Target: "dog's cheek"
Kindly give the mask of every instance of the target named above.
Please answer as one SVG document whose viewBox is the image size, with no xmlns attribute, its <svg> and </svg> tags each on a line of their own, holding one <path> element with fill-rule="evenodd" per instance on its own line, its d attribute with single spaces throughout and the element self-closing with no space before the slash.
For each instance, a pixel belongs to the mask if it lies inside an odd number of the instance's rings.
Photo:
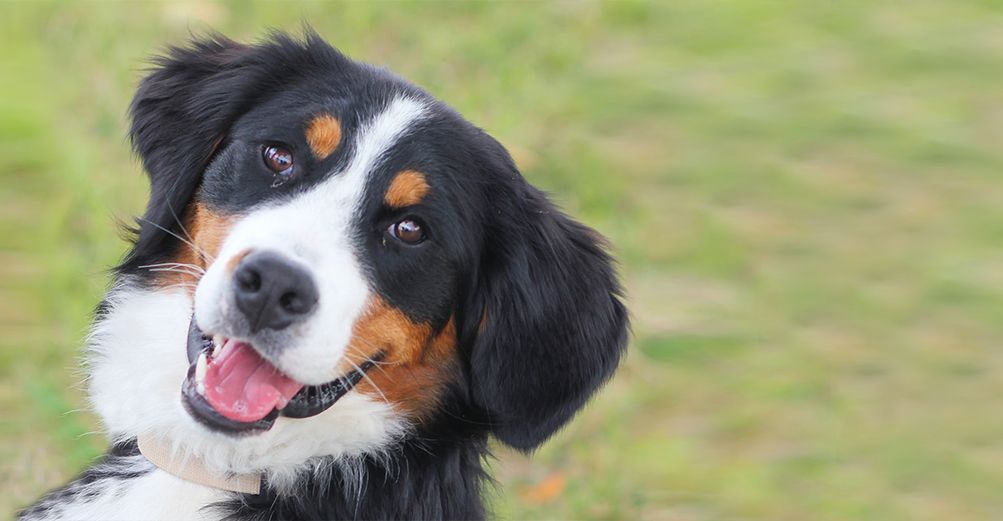
<svg viewBox="0 0 1003 521">
<path fill-rule="evenodd" d="M 430 324 L 414 322 L 401 311 L 377 297 L 370 301 L 366 312 L 353 328 L 353 338 L 346 355 L 356 366 L 382 352 L 384 357 L 357 386 L 357 391 L 378 400 L 386 400 L 399 412 L 419 422 L 435 409 L 444 388 L 454 374 L 457 360 L 456 351 L 457 342 L 454 320 L 450 319 L 445 327 L 436 333 Z M 350 371 L 353 367 L 349 362 L 345 369 Z"/>
<path fill-rule="evenodd" d="M 191 294 L 195 292 L 195 287 L 205 272 L 215 260 L 235 221 L 234 217 L 216 212 L 198 201 L 189 206 L 182 221 L 184 225 L 180 231 L 181 237 L 177 240 L 177 251 L 165 265 L 154 267 L 158 272 L 157 283 L 163 287 L 183 287 Z"/>
</svg>

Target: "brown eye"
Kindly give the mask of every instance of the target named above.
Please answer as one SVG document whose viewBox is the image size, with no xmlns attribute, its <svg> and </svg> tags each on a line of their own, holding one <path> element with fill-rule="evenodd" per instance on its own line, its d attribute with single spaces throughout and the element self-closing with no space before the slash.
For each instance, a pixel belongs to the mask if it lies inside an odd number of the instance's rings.
<svg viewBox="0 0 1003 521">
<path fill-rule="evenodd" d="M 263 148 L 262 155 L 263 161 L 266 167 L 274 173 L 280 175 L 287 175 L 291 174 L 294 163 L 292 153 L 286 149 L 278 146 L 267 146 Z"/>
<path fill-rule="evenodd" d="M 387 231 L 393 237 L 407 244 L 413 245 L 422 242 L 426 237 L 423 228 L 417 221 L 410 219 L 405 219 L 390 226 Z"/>
</svg>

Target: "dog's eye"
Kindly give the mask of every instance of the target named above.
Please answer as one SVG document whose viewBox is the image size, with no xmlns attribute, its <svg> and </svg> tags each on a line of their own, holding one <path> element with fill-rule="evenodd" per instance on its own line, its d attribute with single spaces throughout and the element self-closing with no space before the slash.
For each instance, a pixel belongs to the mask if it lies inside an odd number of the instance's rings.
<svg viewBox="0 0 1003 521">
<path fill-rule="evenodd" d="M 265 166 L 275 174 L 285 176 L 291 174 L 294 166 L 294 161 L 292 153 L 288 150 L 279 146 L 265 146 L 262 151 L 262 158 Z"/>
<path fill-rule="evenodd" d="M 420 223 L 413 219 L 405 219 L 388 226 L 387 233 L 391 236 L 406 244 L 413 245 L 420 243 L 425 240 L 426 236 L 424 231 Z"/>
</svg>

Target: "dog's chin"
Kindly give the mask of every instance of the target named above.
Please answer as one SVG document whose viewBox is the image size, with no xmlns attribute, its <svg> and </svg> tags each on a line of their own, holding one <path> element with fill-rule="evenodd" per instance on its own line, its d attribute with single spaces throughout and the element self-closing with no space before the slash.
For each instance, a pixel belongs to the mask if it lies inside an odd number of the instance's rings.
<svg viewBox="0 0 1003 521">
<path fill-rule="evenodd" d="M 270 430 L 279 416 L 294 418 L 306 418 L 318 415 L 332 406 L 357 384 L 382 356 L 378 354 L 354 370 L 331 381 L 320 385 L 305 385 L 286 375 L 260 354 L 251 343 L 209 334 L 201 330 L 193 317 L 190 322 L 187 340 L 187 352 L 190 365 L 181 388 L 182 402 L 187 413 L 209 430 L 233 436 L 252 436 Z"/>
</svg>

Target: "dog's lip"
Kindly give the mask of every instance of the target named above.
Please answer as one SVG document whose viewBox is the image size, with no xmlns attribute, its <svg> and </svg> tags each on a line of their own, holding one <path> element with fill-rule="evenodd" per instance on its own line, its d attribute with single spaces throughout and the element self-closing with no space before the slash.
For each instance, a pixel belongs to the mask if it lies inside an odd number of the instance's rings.
<svg viewBox="0 0 1003 521">
<path fill-rule="evenodd" d="M 210 354 L 214 347 L 214 341 L 199 328 L 193 315 L 189 328 L 187 350 L 190 366 L 182 386 L 182 400 L 185 408 L 191 416 L 210 429 L 232 435 L 256 434 L 270 430 L 278 416 L 285 416 L 291 418 L 305 418 L 317 415 L 326 410 L 352 389 L 383 356 L 382 351 L 359 365 L 357 369 L 324 384 L 303 386 L 283 407 L 274 409 L 263 418 L 252 422 L 244 422 L 227 418 L 217 411 L 199 391 L 196 375 L 199 358 Z"/>
</svg>

